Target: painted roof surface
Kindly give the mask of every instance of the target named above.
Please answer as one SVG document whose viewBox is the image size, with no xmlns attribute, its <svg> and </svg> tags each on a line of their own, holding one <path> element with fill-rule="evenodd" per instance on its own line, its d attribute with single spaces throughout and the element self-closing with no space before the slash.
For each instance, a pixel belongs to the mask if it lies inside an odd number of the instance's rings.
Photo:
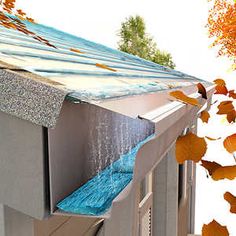
<svg viewBox="0 0 236 236">
<path fill-rule="evenodd" d="M 20 32 L 0 26 L 0 60 L 16 66 L 39 75 L 45 77 L 59 87 L 63 89 L 70 98 L 88 102 L 134 95 L 154 92 L 187 86 L 191 85 L 200 81 L 199 79 L 177 71 L 169 69 L 159 65 L 119 51 L 89 41 L 42 25 L 26 22 L 28 29 L 49 40 L 51 44 L 55 45 L 57 48 L 47 46 Z M 70 51 L 74 49 L 81 51 L 82 53 Z M 106 66 L 109 68 L 101 68 L 101 64 Z"/>
</svg>

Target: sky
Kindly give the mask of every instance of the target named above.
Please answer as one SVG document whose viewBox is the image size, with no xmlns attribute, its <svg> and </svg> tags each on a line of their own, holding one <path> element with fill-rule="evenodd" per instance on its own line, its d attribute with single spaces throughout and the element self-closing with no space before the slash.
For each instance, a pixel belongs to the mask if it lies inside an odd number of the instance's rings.
<svg viewBox="0 0 236 236">
<path fill-rule="evenodd" d="M 152 35 L 157 44 L 160 49 L 170 52 L 176 65 L 176 69 L 198 77 L 203 79 L 212 81 L 216 78 L 222 77 L 228 82 L 228 87 L 236 89 L 236 72 L 227 72 L 231 65 L 228 59 L 216 57 L 217 51 L 209 48 L 211 41 L 208 37 L 206 27 L 209 4 L 207 0 L 180 0 L 176 1 L 172 0 L 121 0 L 117 1 L 107 0 L 99 0 L 101 1 L 89 0 L 84 1 L 76 0 L 57 1 L 53 0 L 17 0 L 17 6 L 25 11 L 39 23 L 45 24 L 79 36 L 104 45 L 116 48 L 119 39 L 118 34 L 121 23 L 131 15 L 139 15 L 143 17 L 146 23 L 148 33 Z M 232 236 L 236 234 L 236 215 L 228 214 L 228 205 L 223 201 L 222 194 L 226 191 L 231 189 L 236 196 L 236 192 L 232 187 L 236 182 L 214 182 L 206 178 L 206 173 L 202 168 L 198 168 L 196 218 L 196 233 L 200 233 L 201 227 L 203 223 L 209 223 L 214 218 L 223 224 L 227 224 Z M 199 132 L 201 135 L 216 136 L 221 136 L 223 134 L 236 132 L 236 127 L 227 125 L 221 118 L 211 120 L 212 124 L 208 126 L 199 123 Z M 231 158 L 221 146 L 222 139 L 213 145 L 209 145 L 209 153 L 206 158 L 210 159 L 214 157 L 221 163 L 233 163 Z"/>
</svg>

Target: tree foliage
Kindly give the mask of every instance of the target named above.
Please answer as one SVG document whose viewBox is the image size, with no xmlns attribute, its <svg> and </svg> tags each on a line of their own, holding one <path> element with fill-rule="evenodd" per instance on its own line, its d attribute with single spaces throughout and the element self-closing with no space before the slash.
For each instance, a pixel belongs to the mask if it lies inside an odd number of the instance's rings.
<svg viewBox="0 0 236 236">
<path fill-rule="evenodd" d="M 46 39 L 29 30 L 26 25 L 25 22 L 27 21 L 33 23 L 35 23 L 34 19 L 28 17 L 26 13 L 20 9 L 16 9 L 15 6 L 15 1 L 17 0 L 0 0 L 0 25 L 1 25 L 9 29 L 11 29 L 19 31 L 29 36 L 30 36 L 36 40 L 47 45 L 48 46 L 56 48 L 53 44 L 52 44 Z"/>
<path fill-rule="evenodd" d="M 214 38 L 214 42 L 213 42 L 212 46 L 217 46 L 218 50 L 218 55 L 227 57 L 233 61 L 233 68 L 236 69 L 236 46 L 235 48 L 236 40 L 236 3 L 232 0 L 213 0 L 211 9 L 209 10 L 208 23 L 207 25 L 210 37 Z"/>
<path fill-rule="evenodd" d="M 126 21 L 122 23 L 121 28 L 119 32 L 120 40 L 118 44 L 119 50 L 129 53 L 154 62 L 167 67 L 174 68 L 175 66 L 174 62 L 173 62 L 171 54 L 167 52 L 159 50 L 157 46 L 152 37 L 149 36 L 146 32 L 146 28 L 145 23 L 142 17 L 138 16 L 130 16 Z"/>
</svg>

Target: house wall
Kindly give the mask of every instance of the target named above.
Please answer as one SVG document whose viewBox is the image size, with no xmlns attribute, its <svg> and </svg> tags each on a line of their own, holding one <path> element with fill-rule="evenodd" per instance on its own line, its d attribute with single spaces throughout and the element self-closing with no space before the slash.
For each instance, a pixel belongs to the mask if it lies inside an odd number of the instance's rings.
<svg viewBox="0 0 236 236">
<path fill-rule="evenodd" d="M 174 146 L 169 153 L 165 156 L 155 169 L 153 175 L 153 192 L 154 196 L 153 209 L 153 218 L 154 222 L 153 227 L 153 236 L 180 236 L 177 234 L 178 228 L 178 224 L 177 226 L 178 220 L 178 165 L 175 159 L 174 150 Z"/>
<path fill-rule="evenodd" d="M 46 196 L 45 172 L 46 164 L 44 149 L 44 137 L 43 128 L 32 123 L 9 115 L 0 111 L 0 189 L 0 203 L 3 204 L 36 218 L 41 219 L 49 212 L 48 208 L 49 203 Z"/>
</svg>

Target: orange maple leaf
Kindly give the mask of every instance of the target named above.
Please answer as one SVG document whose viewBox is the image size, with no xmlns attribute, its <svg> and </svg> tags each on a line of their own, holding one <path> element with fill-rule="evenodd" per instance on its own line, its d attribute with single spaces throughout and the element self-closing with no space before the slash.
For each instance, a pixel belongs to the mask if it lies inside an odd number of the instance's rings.
<svg viewBox="0 0 236 236">
<path fill-rule="evenodd" d="M 223 101 L 217 106 L 219 110 L 218 110 L 217 114 L 227 114 L 232 111 L 234 110 L 234 105 L 233 107 L 232 101 L 228 101 L 230 100 L 226 101 Z"/>
<path fill-rule="evenodd" d="M 228 91 L 229 95 L 227 96 L 234 98 L 232 99 L 236 99 L 236 93 L 234 91 L 236 90 L 230 90 Z"/>
<path fill-rule="evenodd" d="M 214 220 L 208 224 L 204 224 L 202 228 L 202 236 L 229 236 L 229 233 L 227 227 L 225 226 L 220 225 L 217 221 Z"/>
<path fill-rule="evenodd" d="M 215 91 L 216 90 L 214 94 L 218 94 L 227 95 L 228 94 L 228 90 L 226 86 L 222 86 L 218 85 L 215 87 Z"/>
</svg>

